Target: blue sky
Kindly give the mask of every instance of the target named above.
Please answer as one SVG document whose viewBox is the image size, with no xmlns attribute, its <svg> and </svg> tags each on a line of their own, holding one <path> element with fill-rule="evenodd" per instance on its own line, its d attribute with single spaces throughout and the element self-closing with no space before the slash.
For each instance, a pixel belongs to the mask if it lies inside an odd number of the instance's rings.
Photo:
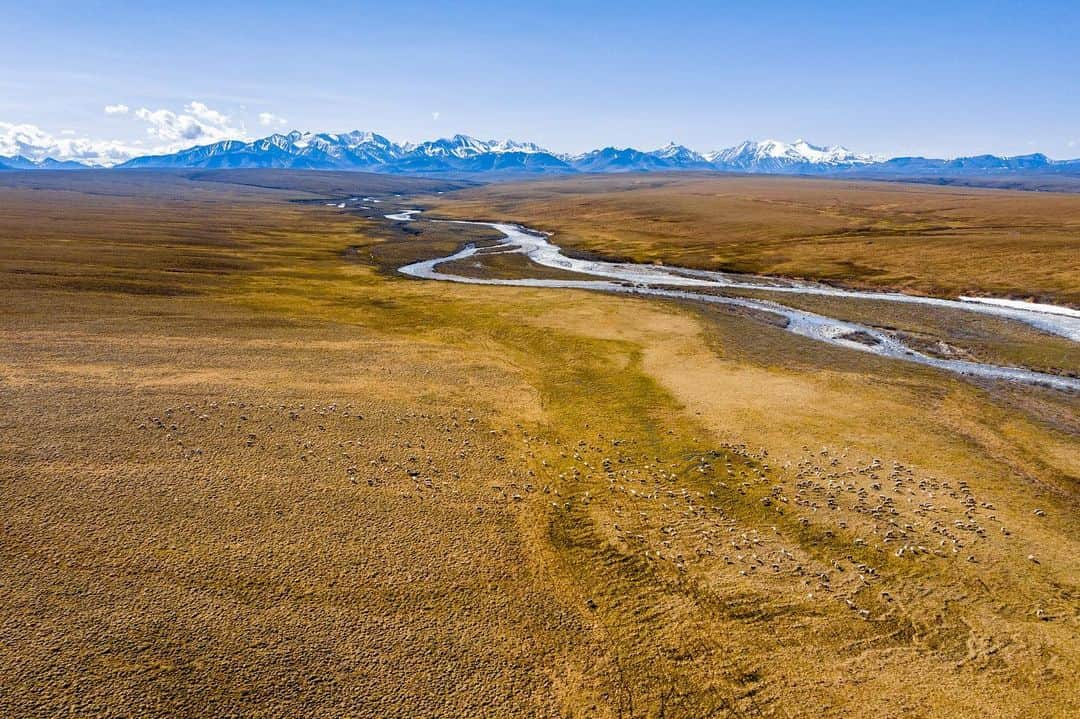
<svg viewBox="0 0 1080 719">
<path fill-rule="evenodd" d="M 323 131 L 371 129 L 397 140 L 418 140 L 457 133 L 535 141 L 557 151 L 576 152 L 612 143 L 650 149 L 673 140 L 699 150 L 718 149 L 748 138 L 806 139 L 872 153 L 947 156 L 985 152 L 1016 154 L 1041 151 L 1058 158 L 1080 156 L 1080 2 L 913 2 L 583 3 L 389 2 L 133 3 L 0 0 L 4 42 L 0 44 L 0 155 L 15 135 L 68 152 L 126 153 L 200 143 L 228 136 L 258 137 L 283 127 Z"/>
</svg>

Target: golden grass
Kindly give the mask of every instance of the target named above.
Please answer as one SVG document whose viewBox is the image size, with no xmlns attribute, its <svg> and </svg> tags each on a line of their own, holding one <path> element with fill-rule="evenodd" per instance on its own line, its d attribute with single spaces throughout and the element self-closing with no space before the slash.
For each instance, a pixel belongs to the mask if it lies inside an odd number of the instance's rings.
<svg viewBox="0 0 1080 719">
<path fill-rule="evenodd" d="M 467 238 L 460 227 L 422 223 L 398 228 L 282 200 L 307 195 L 178 180 L 166 190 L 143 186 L 105 197 L 59 190 L 0 190 L 0 324 L 0 398 L 6 419 L 0 454 L 2 623 L 0 711 L 13 715 L 169 715 L 705 717 L 782 716 L 1068 716 L 1079 670 L 1076 399 L 1026 388 L 976 387 L 936 371 L 812 344 L 750 318 L 672 303 L 594 294 L 411 281 L 389 271 L 403 261 L 451 250 Z"/>
</svg>

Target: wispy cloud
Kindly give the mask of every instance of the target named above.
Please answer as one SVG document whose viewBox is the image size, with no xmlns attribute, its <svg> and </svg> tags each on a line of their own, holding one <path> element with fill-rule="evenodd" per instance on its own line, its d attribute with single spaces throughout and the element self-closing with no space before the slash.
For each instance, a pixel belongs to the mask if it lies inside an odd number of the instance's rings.
<svg viewBox="0 0 1080 719">
<path fill-rule="evenodd" d="M 259 112 L 258 119 L 260 125 L 268 127 L 273 126 L 283 127 L 287 125 L 287 119 L 270 112 Z"/>
<path fill-rule="evenodd" d="M 436 112 L 432 112 L 432 116 L 433 120 L 438 120 L 441 114 L 439 111 L 434 111 Z"/>
<path fill-rule="evenodd" d="M 126 104 L 112 104 L 104 106 L 104 112 L 108 115 L 125 115 L 129 113 L 130 109 Z"/>
</svg>

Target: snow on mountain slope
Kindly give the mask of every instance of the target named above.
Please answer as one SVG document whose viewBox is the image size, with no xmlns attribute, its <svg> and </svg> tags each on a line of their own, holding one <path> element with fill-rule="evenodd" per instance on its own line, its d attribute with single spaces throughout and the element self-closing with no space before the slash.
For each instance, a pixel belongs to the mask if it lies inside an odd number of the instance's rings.
<svg viewBox="0 0 1080 719">
<path fill-rule="evenodd" d="M 676 143 L 648 152 L 629 147 L 607 147 L 572 156 L 553 153 L 534 143 L 511 140 L 483 140 L 463 134 L 417 143 L 397 143 L 373 132 L 316 133 L 293 131 L 286 134 L 274 134 L 254 141 L 228 140 L 164 155 L 138 157 L 119 166 L 124 168 L 251 167 L 344 170 L 403 173 L 477 173 L 528 174 L 582 172 L 628 172 L 689 170 L 783 174 L 875 174 L 893 177 L 944 174 L 950 175 L 1029 172 L 1080 174 L 1080 161 L 1054 161 L 1042 155 L 1003 157 L 989 155 L 947 160 L 920 158 L 895 158 L 888 160 L 854 152 L 842 146 L 818 146 L 801 139 L 791 143 L 776 140 L 746 141 L 733 147 L 703 154 Z M 0 158 L 3 165 L 19 167 L 19 160 Z"/>
<path fill-rule="evenodd" d="M 534 143 L 528 142 L 518 142 L 511 139 L 506 140 L 490 141 L 487 143 L 490 152 L 499 153 L 516 152 L 520 152 L 528 154 L 535 154 L 539 153 L 554 154 Z"/>
<path fill-rule="evenodd" d="M 774 172 L 789 169 L 800 169 L 846 167 L 869 164 L 878 160 L 872 156 L 855 153 L 841 146 L 819 147 L 800 139 L 791 144 L 776 140 L 745 141 L 731 148 L 706 154 L 706 159 L 719 169 L 726 169 L 765 172 Z"/>
<path fill-rule="evenodd" d="M 415 153 L 431 157 L 444 157 L 451 156 L 463 159 L 490 153 L 496 154 L 515 153 L 537 154 L 539 153 L 554 154 L 535 144 L 527 142 L 523 143 L 512 140 L 480 140 L 467 135 L 457 134 L 450 138 L 444 138 L 425 142 L 409 147 L 408 154 Z"/>
<path fill-rule="evenodd" d="M 654 157 L 661 159 L 677 167 L 684 166 L 706 165 L 708 162 L 702 154 L 683 146 L 672 142 L 664 147 L 648 153 Z"/>
</svg>

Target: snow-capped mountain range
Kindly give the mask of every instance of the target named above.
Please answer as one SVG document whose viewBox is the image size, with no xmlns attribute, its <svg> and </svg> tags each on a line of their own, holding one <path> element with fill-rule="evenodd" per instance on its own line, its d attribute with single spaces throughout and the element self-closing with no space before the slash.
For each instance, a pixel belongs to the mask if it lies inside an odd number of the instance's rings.
<svg viewBox="0 0 1080 719">
<path fill-rule="evenodd" d="M 123 168 L 174 167 L 230 168 L 235 167 L 266 167 L 363 170 L 385 172 L 565 172 L 603 172 L 692 169 L 761 172 L 813 171 L 817 168 L 832 168 L 871 163 L 875 158 L 854 153 L 840 147 L 820 148 L 801 140 L 793 144 L 776 141 L 746 142 L 729 149 L 703 154 L 673 143 L 654 151 L 609 147 L 577 155 L 558 154 L 534 143 L 509 140 L 482 140 L 461 134 L 433 141 L 397 144 L 376 133 L 364 132 L 310 134 L 296 132 L 277 134 L 253 142 L 225 141 L 168 155 L 139 157 L 119 166 Z"/>
<path fill-rule="evenodd" d="M 633 172 L 638 171 L 710 171 L 779 174 L 847 174 L 900 176 L 994 174 L 1024 172 L 1080 173 L 1080 160 L 1054 161 L 1041 154 L 1014 157 L 982 156 L 944 160 L 910 157 L 886 159 L 852 151 L 842 146 L 816 146 L 804 140 L 788 143 L 775 140 L 747 141 L 726 149 L 702 153 L 674 143 L 653 151 L 608 147 L 576 155 L 558 154 L 533 143 L 510 140 L 482 140 L 461 134 L 421 143 L 397 143 L 373 132 L 313 133 L 294 131 L 287 134 L 274 134 L 254 141 L 227 140 L 167 154 L 138 157 L 116 166 L 121 169 L 176 168 L 272 168 L 338 170 L 417 174 L 463 174 L 498 173 L 506 175 Z M 78 163 L 0 157 L 0 169 L 74 169 L 85 167 Z"/>
<path fill-rule="evenodd" d="M 722 165 L 729 168 L 757 172 L 780 171 L 799 166 L 819 166 L 830 167 L 864 165 L 878 162 L 884 159 L 868 155 L 857 154 L 841 146 L 817 147 L 801 139 L 790 144 L 775 140 L 767 140 L 759 142 L 746 141 L 734 147 L 705 155 L 706 160 L 715 165 Z"/>
</svg>

